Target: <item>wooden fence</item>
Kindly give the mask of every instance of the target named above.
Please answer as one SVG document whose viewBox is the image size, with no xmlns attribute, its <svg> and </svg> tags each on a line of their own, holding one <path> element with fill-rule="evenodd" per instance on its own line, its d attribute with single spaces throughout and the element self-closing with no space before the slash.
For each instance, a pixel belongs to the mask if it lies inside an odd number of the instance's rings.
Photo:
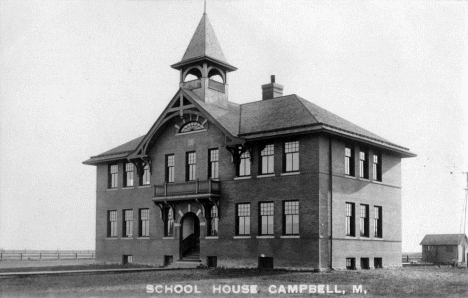
<svg viewBox="0 0 468 298">
<path fill-rule="evenodd" d="M 61 259 L 65 260 L 78 259 L 95 259 L 95 251 L 83 251 L 61 250 L 54 251 L 48 250 L 39 251 L 27 250 L 0 250 L 0 261 L 9 260 L 57 260 Z"/>
</svg>

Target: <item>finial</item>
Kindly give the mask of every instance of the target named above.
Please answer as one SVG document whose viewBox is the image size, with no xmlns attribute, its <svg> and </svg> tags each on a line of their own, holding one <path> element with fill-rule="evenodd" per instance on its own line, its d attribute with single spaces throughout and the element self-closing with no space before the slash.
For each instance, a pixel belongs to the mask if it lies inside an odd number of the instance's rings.
<svg viewBox="0 0 468 298">
<path fill-rule="evenodd" d="M 207 6 L 206 0 L 204 0 L 204 15 L 206 15 L 206 4 Z"/>
</svg>

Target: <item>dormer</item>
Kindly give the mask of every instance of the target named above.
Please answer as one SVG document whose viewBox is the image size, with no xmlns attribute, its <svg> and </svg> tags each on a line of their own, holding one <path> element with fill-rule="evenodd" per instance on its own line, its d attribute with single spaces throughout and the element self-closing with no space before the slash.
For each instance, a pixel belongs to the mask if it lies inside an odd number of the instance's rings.
<svg viewBox="0 0 468 298">
<path fill-rule="evenodd" d="M 206 13 L 204 13 L 185 53 L 181 61 L 171 66 L 171 67 L 180 71 L 180 86 L 181 88 L 190 90 L 196 94 L 200 99 L 207 103 L 223 108 L 227 108 L 228 104 L 228 91 L 227 76 L 228 72 L 237 70 L 234 66 L 228 64 L 211 25 Z"/>
</svg>

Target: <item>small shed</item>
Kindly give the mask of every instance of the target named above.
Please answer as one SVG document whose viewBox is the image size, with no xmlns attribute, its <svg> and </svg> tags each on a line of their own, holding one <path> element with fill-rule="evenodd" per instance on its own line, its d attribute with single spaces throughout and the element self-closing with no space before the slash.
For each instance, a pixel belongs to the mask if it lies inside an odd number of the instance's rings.
<svg viewBox="0 0 468 298">
<path fill-rule="evenodd" d="M 425 262 L 438 264 L 445 263 L 450 263 L 455 260 L 458 262 L 466 262 L 468 258 L 468 240 L 466 234 L 427 234 L 420 243 L 422 246 L 422 261 Z"/>
</svg>

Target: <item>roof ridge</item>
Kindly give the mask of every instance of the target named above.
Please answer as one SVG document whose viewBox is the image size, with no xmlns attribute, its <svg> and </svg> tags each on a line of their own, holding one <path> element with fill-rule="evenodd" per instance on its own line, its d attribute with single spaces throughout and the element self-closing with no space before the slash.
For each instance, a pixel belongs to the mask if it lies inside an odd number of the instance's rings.
<svg viewBox="0 0 468 298">
<path fill-rule="evenodd" d="M 312 115 L 312 112 L 307 108 L 303 102 L 304 99 L 295 94 L 294 95 L 296 98 L 301 104 L 309 113 L 314 119 L 314 120 L 318 122 L 316 123 L 322 124 L 322 122 L 317 119 L 313 113 Z"/>
</svg>

